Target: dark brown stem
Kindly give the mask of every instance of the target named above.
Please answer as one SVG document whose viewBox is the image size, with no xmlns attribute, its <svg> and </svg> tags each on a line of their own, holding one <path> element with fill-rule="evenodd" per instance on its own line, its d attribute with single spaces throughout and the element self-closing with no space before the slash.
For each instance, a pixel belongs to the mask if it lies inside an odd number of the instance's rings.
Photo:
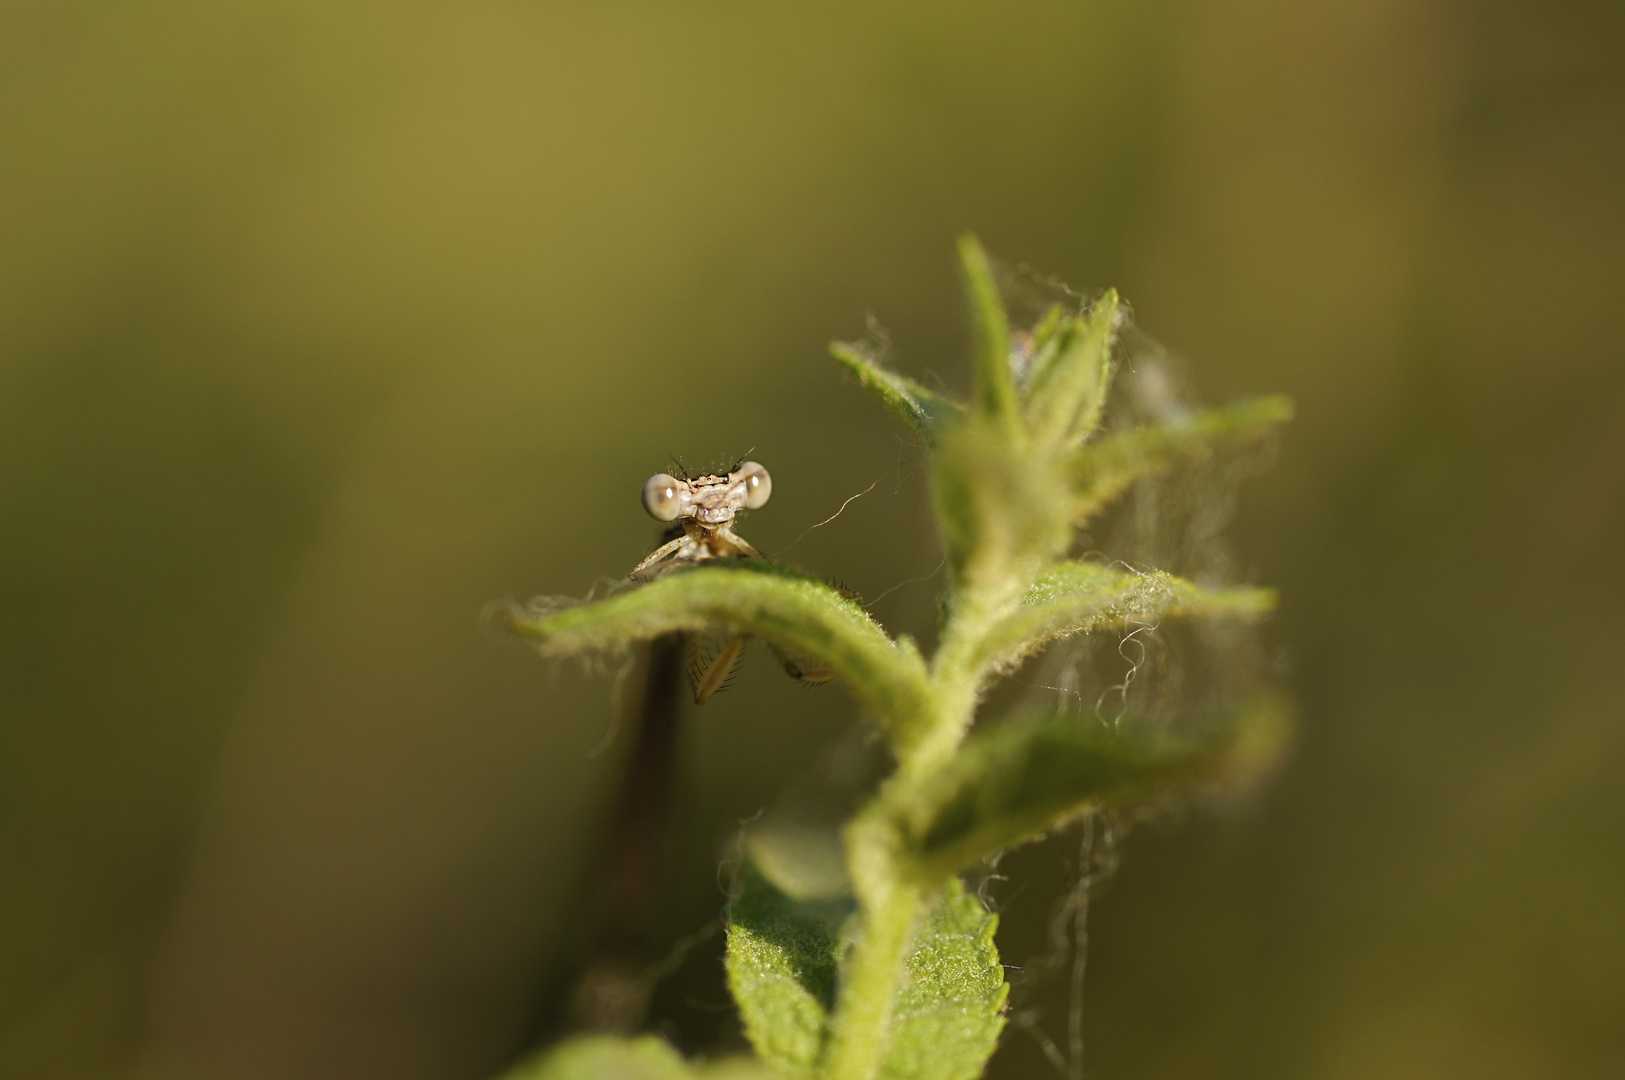
<svg viewBox="0 0 1625 1080">
<path fill-rule="evenodd" d="M 579 1029 L 628 1033 L 641 1027 L 652 987 L 646 973 L 653 959 L 651 946 L 669 840 L 669 824 L 681 710 L 684 634 L 676 633 L 657 637 L 650 645 L 646 680 L 633 745 L 606 828 L 599 881 L 594 892 L 595 940 L 591 957 L 576 984 L 570 1003 L 572 1024 Z"/>
</svg>

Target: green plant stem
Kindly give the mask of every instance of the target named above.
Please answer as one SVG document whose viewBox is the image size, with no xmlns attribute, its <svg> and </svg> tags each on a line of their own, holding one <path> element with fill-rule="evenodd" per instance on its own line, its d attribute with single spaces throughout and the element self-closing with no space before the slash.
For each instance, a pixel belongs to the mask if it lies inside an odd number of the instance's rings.
<svg viewBox="0 0 1625 1080">
<path fill-rule="evenodd" d="M 1002 588 L 971 588 L 962 593 L 944 629 L 930 672 L 930 695 L 935 708 L 912 743 L 898 745 L 900 783 L 924 780 L 946 764 L 970 730 L 986 670 L 984 643 L 1000 619 L 1028 584 L 1024 577 L 1002 584 Z"/>
<path fill-rule="evenodd" d="M 909 793 L 946 765 L 966 735 L 975 710 L 980 672 L 964 664 L 994 621 L 985 590 L 968 591 L 962 606 L 949 618 L 929 681 L 928 697 L 933 707 L 914 731 L 914 737 L 895 744 L 900 764 L 890 783 L 847 828 L 848 863 L 861 911 L 861 936 L 854 942 L 844 971 L 830 1039 L 821 1074 L 824 1080 L 872 1080 L 885 1054 L 885 1040 L 903 973 L 903 961 L 922 908 L 922 883 L 901 881 L 895 829 L 887 819 L 888 807 L 909 804 Z"/>
<path fill-rule="evenodd" d="M 899 767 L 889 784 L 847 828 L 848 866 L 860 904 L 862 935 L 854 942 L 843 974 L 831 1035 L 821 1071 L 822 1080 L 873 1080 L 886 1052 L 886 1038 L 904 971 L 904 959 L 923 906 L 926 887 L 937 883 L 900 877 L 903 866 L 888 809 L 911 802 L 910 793 L 948 764 L 968 732 L 976 705 L 981 672 L 961 661 L 974 651 L 994 621 L 984 593 L 971 593 L 967 606 L 955 612 L 944 629 L 944 644 L 930 677 L 929 697 L 933 706 L 914 739 L 898 743 Z"/>
<path fill-rule="evenodd" d="M 874 1080 L 887 1047 L 886 1040 L 903 971 L 904 959 L 923 906 L 923 896 L 917 888 L 895 880 L 888 871 L 883 879 L 861 889 L 862 932 L 854 944 L 843 974 L 836 1017 L 821 1071 L 824 1080 Z"/>
<path fill-rule="evenodd" d="M 932 776 L 949 762 L 969 731 L 977 700 L 978 681 L 957 670 L 933 672 L 931 687 L 935 708 L 912 741 L 895 745 L 898 758 L 897 787 L 914 786 Z"/>
</svg>

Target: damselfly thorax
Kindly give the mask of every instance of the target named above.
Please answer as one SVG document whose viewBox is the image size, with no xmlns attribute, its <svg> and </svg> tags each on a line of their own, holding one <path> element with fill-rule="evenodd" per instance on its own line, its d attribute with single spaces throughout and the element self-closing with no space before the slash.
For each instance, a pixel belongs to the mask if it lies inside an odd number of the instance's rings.
<svg viewBox="0 0 1625 1080">
<path fill-rule="evenodd" d="M 763 555 L 734 531 L 733 524 L 742 511 L 760 509 L 768 500 L 773 489 L 767 469 L 753 461 L 745 461 L 724 474 L 677 478 L 661 472 L 644 483 L 642 498 L 645 509 L 654 519 L 670 523 L 663 543 L 641 561 L 628 576 L 640 580 L 647 580 L 678 566 L 731 557 L 762 559 Z M 741 658 L 747 635 L 733 634 L 720 644 L 708 646 L 702 635 L 693 635 L 689 675 L 696 703 L 702 703 L 727 685 Z M 822 665 L 806 663 L 770 646 L 788 675 L 804 683 L 822 683 L 834 678 L 832 670 Z"/>
</svg>

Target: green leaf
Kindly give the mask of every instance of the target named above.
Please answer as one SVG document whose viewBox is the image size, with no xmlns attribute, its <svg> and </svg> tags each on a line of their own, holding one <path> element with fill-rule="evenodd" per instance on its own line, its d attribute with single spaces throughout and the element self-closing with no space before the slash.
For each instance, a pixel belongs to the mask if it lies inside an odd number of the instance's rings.
<svg viewBox="0 0 1625 1080">
<path fill-rule="evenodd" d="M 1175 464 L 1201 456 L 1220 445 L 1257 439 L 1293 416 L 1292 400 L 1277 394 L 1220 409 L 1203 411 L 1178 421 L 1151 425 L 1106 435 L 1074 452 L 1066 462 L 1075 493 L 1074 517 L 1082 521 L 1099 510 L 1135 482 Z"/>
<path fill-rule="evenodd" d="M 727 962 L 729 984 L 756 1052 L 784 1077 L 814 1077 L 825 1041 L 843 947 L 841 929 L 853 910 L 851 901 L 812 903 L 790 899 L 753 868 L 746 868 L 730 910 Z M 1008 991 L 993 939 L 998 920 L 955 879 L 948 880 L 918 927 L 905 962 L 905 983 L 896 999 L 887 1048 L 876 1076 L 881 1080 L 969 1080 L 980 1076 L 1004 1025 L 1003 1008 Z"/>
<path fill-rule="evenodd" d="M 893 642 L 864 609 L 819 579 L 788 568 L 757 560 L 719 561 L 673 571 L 652 582 L 588 603 L 546 598 L 507 612 L 502 622 L 506 630 L 535 642 L 544 657 L 565 657 L 595 652 L 620 652 L 635 642 L 676 631 L 701 631 L 713 627 L 755 634 L 777 647 L 831 665 L 856 696 L 897 739 L 907 738 L 930 712 L 926 667 L 910 638 Z"/>
<path fill-rule="evenodd" d="M 966 232 L 958 239 L 958 247 L 967 295 L 971 307 L 975 345 L 975 380 L 974 411 L 1011 431 L 1015 431 L 1018 399 L 1011 371 L 1010 334 L 1007 316 L 985 251 L 976 237 Z"/>
<path fill-rule="evenodd" d="M 887 368 L 869 354 L 863 344 L 835 342 L 830 347 L 833 357 L 856 376 L 861 386 L 876 396 L 928 446 L 933 445 L 940 427 L 964 416 L 963 406 L 926 388 L 909 378 Z"/>
<path fill-rule="evenodd" d="M 852 884 L 848 875 L 845 847 L 840 830 L 836 826 L 797 822 L 779 814 L 768 814 L 745 831 L 742 844 L 752 863 L 777 888 L 796 900 L 840 898 L 852 893 Z"/>
<path fill-rule="evenodd" d="M 1032 357 L 1026 382 L 1029 390 L 1033 380 L 1053 361 L 1060 344 L 1062 331 L 1071 326 L 1073 319 L 1061 305 L 1055 304 L 1049 308 L 1032 330 Z"/>
<path fill-rule="evenodd" d="M 1211 616 L 1256 617 L 1272 611 L 1277 600 L 1275 590 L 1251 587 L 1205 588 L 1186 579 L 1160 571 L 1140 572 L 1119 564 L 1084 560 L 1059 563 L 1051 567 L 1030 586 L 1020 607 L 998 622 L 987 634 L 975 659 L 979 665 L 1003 671 L 1057 639 L 1103 629 L 1156 624 L 1160 619 Z"/>
<path fill-rule="evenodd" d="M 746 864 L 729 911 L 726 967 L 729 987 L 739 1009 L 746 1033 L 759 1056 L 785 1077 L 812 1077 L 826 1038 L 828 1015 L 833 1005 L 839 961 L 838 929 L 854 908 L 850 899 L 813 902 L 794 900 L 770 883 L 752 863 Z"/>
<path fill-rule="evenodd" d="M 981 1076 L 1005 1023 L 1004 1007 L 1009 990 L 993 939 L 999 921 L 955 878 L 949 877 L 939 902 L 917 931 L 913 950 L 906 961 L 907 979 L 895 1003 L 890 1043 L 878 1075 L 883 1080 L 972 1080 Z"/>
<path fill-rule="evenodd" d="M 928 883 L 957 872 L 1003 850 L 1035 838 L 1103 804 L 1126 804 L 1151 798 L 1161 791 L 1194 785 L 1246 784 L 1279 759 L 1291 724 L 1283 701 L 1265 696 L 1193 725 L 1196 734 L 1172 735 L 1126 720 L 1110 727 L 1090 716 L 1044 714 L 1001 723 L 971 736 L 947 768 L 920 787 L 893 813 L 905 847 L 911 852 L 917 879 Z"/>
<path fill-rule="evenodd" d="M 1065 319 L 1054 337 L 1053 347 L 1041 351 L 1027 389 L 1026 414 L 1035 445 L 1058 450 L 1074 447 L 1094 431 L 1099 422 L 1112 372 L 1111 352 L 1122 317 L 1121 303 L 1115 290 L 1108 290 L 1085 314 Z"/>
<path fill-rule="evenodd" d="M 960 590 L 970 586 L 998 586 L 1013 580 L 1022 581 L 1045 562 L 1064 552 L 1072 537 L 1070 505 L 1066 483 L 1047 459 L 1036 458 L 1013 444 L 1000 428 L 974 420 L 945 431 L 933 460 L 933 495 L 953 582 Z"/>
<path fill-rule="evenodd" d="M 1038 373 L 1043 371 L 1054 360 L 1063 330 L 1071 325 L 1073 316 L 1059 304 L 1050 306 L 1030 331 L 1011 330 L 1010 368 L 1019 398 L 1024 401 Z"/>
<path fill-rule="evenodd" d="M 504 1074 L 503 1080 L 769 1080 L 770 1074 L 759 1063 L 747 1058 L 732 1058 L 702 1065 L 691 1065 L 663 1040 L 652 1035 L 628 1039 L 604 1035 L 596 1035 L 571 1039 Z"/>
</svg>

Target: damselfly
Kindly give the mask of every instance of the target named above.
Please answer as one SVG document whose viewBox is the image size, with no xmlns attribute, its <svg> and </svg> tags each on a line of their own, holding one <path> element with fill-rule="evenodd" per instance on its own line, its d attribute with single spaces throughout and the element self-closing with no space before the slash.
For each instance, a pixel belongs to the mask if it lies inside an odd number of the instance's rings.
<svg viewBox="0 0 1625 1080">
<path fill-rule="evenodd" d="M 731 528 L 743 511 L 762 508 L 772 493 L 772 481 L 766 469 L 755 461 L 743 461 L 724 473 L 680 478 L 664 473 L 655 474 L 644 484 L 642 496 L 645 509 L 655 519 L 670 523 L 662 544 L 641 561 L 628 576 L 640 580 L 650 579 L 675 567 L 726 557 L 763 559 L 761 554 Z M 747 635 L 735 633 L 719 646 L 709 649 L 697 634 L 691 646 L 689 678 L 696 703 L 702 703 L 727 685 L 742 655 Z M 830 667 L 803 662 L 769 644 L 786 673 L 800 682 L 817 684 L 834 678 Z"/>
<path fill-rule="evenodd" d="M 642 1024 L 658 968 L 651 953 L 669 835 L 674 762 L 679 742 L 678 674 L 685 650 L 684 633 L 663 634 L 651 641 L 644 694 L 624 776 L 603 837 L 604 856 L 594 897 L 591 954 L 576 979 L 569 1010 L 576 1026 L 592 1030 L 631 1033 Z M 650 515 L 669 525 L 660 545 L 632 570 L 630 578 L 647 581 L 684 566 L 725 558 L 763 559 L 761 554 L 732 530 L 741 512 L 761 508 L 771 495 L 771 479 L 761 464 L 745 461 L 721 474 L 678 478 L 661 472 L 644 484 L 643 503 Z M 709 649 L 699 635 L 690 635 L 688 673 L 696 703 L 702 703 L 726 685 L 742 654 L 747 635 L 730 633 L 722 645 Z M 806 683 L 827 682 L 834 676 L 829 667 L 805 664 L 776 648 L 772 650 L 791 677 Z"/>
</svg>

